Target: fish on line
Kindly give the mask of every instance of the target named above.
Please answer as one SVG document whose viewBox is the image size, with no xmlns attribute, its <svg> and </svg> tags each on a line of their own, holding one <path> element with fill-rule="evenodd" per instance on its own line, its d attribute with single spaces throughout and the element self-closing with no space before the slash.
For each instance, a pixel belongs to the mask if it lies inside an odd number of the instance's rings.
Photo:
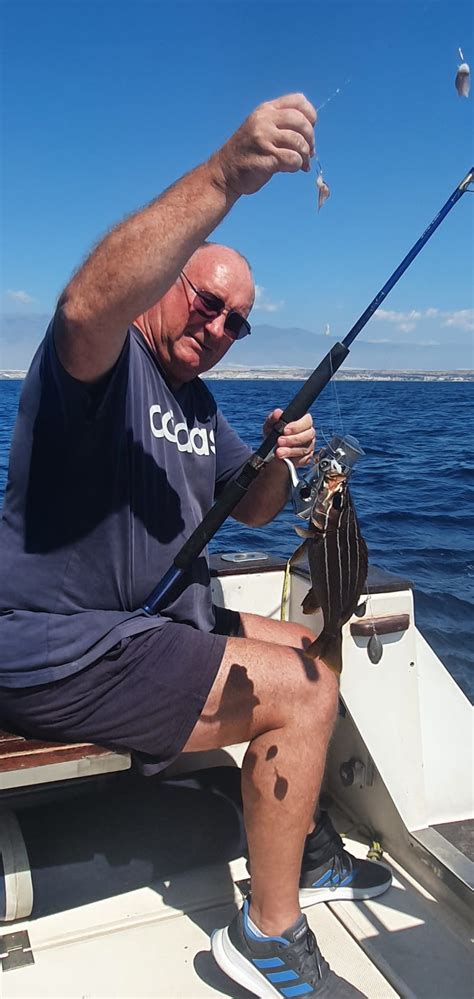
<svg viewBox="0 0 474 999">
<path fill-rule="evenodd" d="M 295 527 L 296 532 L 305 539 L 290 559 L 290 567 L 307 554 L 311 581 L 311 586 L 302 603 L 303 614 L 311 614 L 321 609 L 324 622 L 322 633 L 305 651 L 306 656 L 320 659 L 335 673 L 340 674 L 342 670 L 342 628 L 355 611 L 367 577 L 368 567 L 368 553 L 366 543 L 362 535 L 348 486 L 348 482 L 354 462 L 364 454 L 355 438 L 347 436 L 343 439 L 336 437 L 315 456 L 315 468 L 308 478 L 315 484 L 309 487 L 312 494 L 308 528 Z M 306 519 L 306 509 L 300 515 Z"/>
<path fill-rule="evenodd" d="M 460 47 L 458 51 L 461 62 L 458 67 L 455 82 L 456 90 L 459 96 L 468 98 L 470 91 L 470 68 L 467 62 L 464 61 L 464 56 Z"/>
</svg>

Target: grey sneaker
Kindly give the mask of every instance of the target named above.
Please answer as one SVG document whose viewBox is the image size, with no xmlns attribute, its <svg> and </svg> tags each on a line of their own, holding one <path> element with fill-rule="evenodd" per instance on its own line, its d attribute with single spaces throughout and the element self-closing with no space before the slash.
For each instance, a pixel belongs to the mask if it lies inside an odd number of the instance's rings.
<svg viewBox="0 0 474 999">
<path fill-rule="evenodd" d="M 301 909 L 319 902 L 343 900 L 367 900 L 378 896 L 383 893 L 390 887 L 392 879 L 391 871 L 382 863 L 366 860 L 358 860 L 343 849 L 317 868 L 301 871 L 299 898 Z"/>
<path fill-rule="evenodd" d="M 303 909 L 319 902 L 343 900 L 369 900 L 382 894 L 390 887 L 392 880 L 392 873 L 386 864 L 376 861 L 357 858 L 344 849 L 343 841 L 335 829 L 327 812 L 318 811 L 316 830 L 306 838 L 302 862 L 299 890 L 299 905 Z M 247 860 L 247 868 L 250 874 L 250 864 Z"/>
<path fill-rule="evenodd" d="M 228 927 L 214 931 L 211 940 L 212 953 L 219 967 L 232 979 L 261 999 L 276 996 L 285 999 L 303 996 L 321 999 L 366 999 L 362 993 L 332 971 L 318 949 L 315 937 L 309 927 L 305 916 L 301 914 L 297 921 L 280 936 L 260 938 L 255 936 L 248 925 L 248 899 Z"/>
<path fill-rule="evenodd" d="M 303 855 L 300 882 L 300 904 L 301 908 L 320 902 L 343 900 L 366 900 L 379 896 L 390 887 L 392 877 L 390 869 L 378 861 L 357 859 L 345 850 L 343 841 L 335 829 L 327 812 L 318 810 L 315 831 L 306 838 Z"/>
</svg>

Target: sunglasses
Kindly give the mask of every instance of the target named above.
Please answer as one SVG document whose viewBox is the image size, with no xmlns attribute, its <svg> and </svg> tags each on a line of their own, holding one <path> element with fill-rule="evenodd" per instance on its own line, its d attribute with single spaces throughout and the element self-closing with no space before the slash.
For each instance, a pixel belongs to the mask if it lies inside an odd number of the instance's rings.
<svg viewBox="0 0 474 999">
<path fill-rule="evenodd" d="M 203 291 L 195 287 L 183 270 L 179 277 L 184 278 L 193 291 L 195 296 L 192 306 L 194 310 L 206 320 L 212 320 L 221 314 L 225 308 L 225 302 L 220 298 L 211 293 Z M 239 340 L 251 333 L 251 327 L 247 320 L 236 310 L 230 310 L 225 317 L 224 326 L 224 331 L 228 337 L 234 341 Z"/>
</svg>

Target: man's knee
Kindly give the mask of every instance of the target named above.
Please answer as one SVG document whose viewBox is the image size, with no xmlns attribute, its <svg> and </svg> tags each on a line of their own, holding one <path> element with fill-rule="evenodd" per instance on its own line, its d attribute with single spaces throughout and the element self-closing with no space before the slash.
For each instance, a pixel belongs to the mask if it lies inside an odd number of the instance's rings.
<svg viewBox="0 0 474 999">
<path fill-rule="evenodd" d="M 315 681 L 308 686 L 307 684 L 300 693 L 310 712 L 316 713 L 319 723 L 323 721 L 332 727 L 336 717 L 338 707 L 339 687 L 338 678 L 324 663 L 304 657 L 309 665 L 309 670 L 314 669 Z"/>
<path fill-rule="evenodd" d="M 280 654 L 283 668 L 272 673 L 270 697 L 279 702 L 287 720 L 295 719 L 299 727 L 309 733 L 314 730 L 326 728 L 331 732 L 337 714 L 339 690 L 338 677 L 320 661 L 307 657 L 302 651 L 293 648 L 285 650 L 281 649 Z"/>
<path fill-rule="evenodd" d="M 230 638 L 217 676 L 197 726 L 206 730 L 205 737 L 211 736 L 222 740 L 222 746 L 237 741 L 246 741 L 266 731 L 291 725 L 306 733 L 309 738 L 324 731 L 330 734 L 337 709 L 338 691 L 337 678 L 321 663 L 306 656 L 302 650 L 250 639 Z"/>
</svg>

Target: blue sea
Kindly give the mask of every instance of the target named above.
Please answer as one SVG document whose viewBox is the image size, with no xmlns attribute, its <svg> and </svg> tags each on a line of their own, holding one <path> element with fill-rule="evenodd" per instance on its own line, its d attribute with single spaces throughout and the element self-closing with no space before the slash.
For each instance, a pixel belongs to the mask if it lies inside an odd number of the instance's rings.
<svg viewBox="0 0 474 999">
<path fill-rule="evenodd" d="M 322 443 L 334 432 L 350 433 L 357 437 L 367 456 L 356 465 L 352 480 L 352 490 L 371 562 L 410 579 L 414 586 L 417 626 L 470 698 L 474 700 L 474 464 L 472 454 L 474 383 L 343 381 L 329 384 L 313 408 L 313 417 Z M 214 380 L 208 384 L 228 419 L 254 450 L 260 444 L 263 419 L 275 406 L 285 407 L 303 383 L 286 380 Z M 289 506 L 267 527 L 250 530 L 229 519 L 211 542 L 212 550 L 268 550 L 287 558 L 296 547 L 295 519 Z M 22 382 L 0 380 L 0 504 L 3 499 L 7 474 L 8 455 Z"/>
</svg>

